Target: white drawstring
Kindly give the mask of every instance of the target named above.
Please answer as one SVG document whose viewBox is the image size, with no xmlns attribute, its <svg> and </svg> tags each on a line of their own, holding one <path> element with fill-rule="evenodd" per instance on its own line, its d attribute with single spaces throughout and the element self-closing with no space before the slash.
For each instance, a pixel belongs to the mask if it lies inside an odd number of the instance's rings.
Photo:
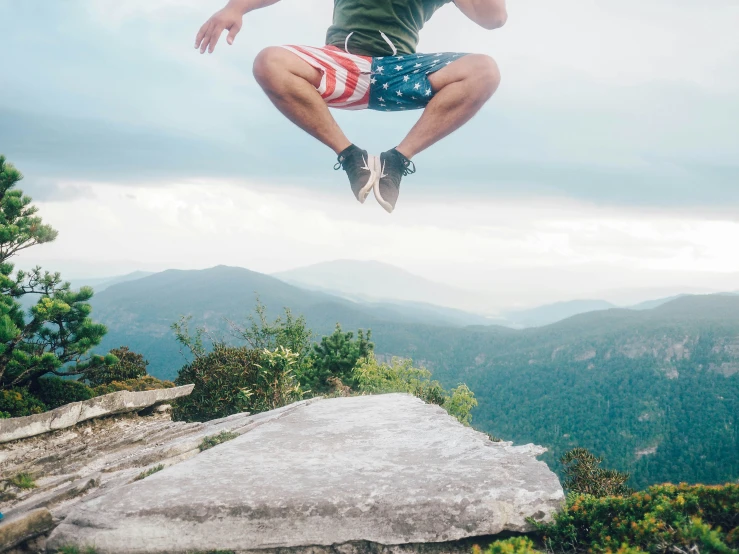
<svg viewBox="0 0 739 554">
<path fill-rule="evenodd" d="M 393 56 L 397 55 L 397 49 L 389 38 L 382 31 L 378 31 L 386 43 L 391 47 Z M 348 47 L 348 43 L 350 38 L 354 33 L 353 31 L 346 36 L 345 41 L 345 52 L 349 53 Z"/>
<path fill-rule="evenodd" d="M 393 55 L 394 56 L 398 53 L 396 48 L 390 39 L 381 31 L 379 31 L 382 37 L 389 46 L 391 47 Z"/>
</svg>

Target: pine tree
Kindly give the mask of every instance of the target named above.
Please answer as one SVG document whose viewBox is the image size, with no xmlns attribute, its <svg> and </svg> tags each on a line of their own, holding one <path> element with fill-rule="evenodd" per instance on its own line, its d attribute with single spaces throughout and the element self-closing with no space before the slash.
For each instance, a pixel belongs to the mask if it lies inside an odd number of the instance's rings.
<svg viewBox="0 0 739 554">
<path fill-rule="evenodd" d="M 334 332 L 331 336 L 324 336 L 319 344 L 314 344 L 310 357 L 311 364 L 309 369 L 303 376 L 303 385 L 309 387 L 314 393 L 323 393 L 330 389 L 329 378 L 338 378 L 343 384 L 355 387 L 353 371 L 360 359 L 368 357 L 373 351 L 374 345 L 371 341 L 371 331 L 364 332 L 359 330 L 355 339 L 353 332 L 344 333 L 338 323 Z"/>
<path fill-rule="evenodd" d="M 99 344 L 106 331 L 103 325 L 94 323 L 90 318 L 91 306 L 87 303 L 94 293 L 88 286 L 72 292 L 69 282 L 63 282 L 59 273 L 51 273 L 38 267 L 28 272 L 19 270 L 14 274 L 14 266 L 8 260 L 21 251 L 36 245 L 52 242 L 57 236 L 57 232 L 37 215 L 38 208 L 31 204 L 32 199 L 15 187 L 24 176 L 0 154 L 0 390 L 27 385 L 49 373 L 61 376 L 83 374 L 92 368 L 115 362 L 115 356 L 88 356 L 89 350 Z M 38 296 L 37 302 L 28 312 L 24 311 L 19 300 L 27 295 Z"/>
</svg>

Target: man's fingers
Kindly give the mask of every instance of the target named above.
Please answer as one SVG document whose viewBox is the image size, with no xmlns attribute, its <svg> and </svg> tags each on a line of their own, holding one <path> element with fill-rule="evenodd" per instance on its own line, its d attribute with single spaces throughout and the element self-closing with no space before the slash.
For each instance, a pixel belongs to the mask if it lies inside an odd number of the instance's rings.
<svg viewBox="0 0 739 554">
<path fill-rule="evenodd" d="M 204 33 L 204 36 L 200 44 L 200 52 L 201 54 L 205 52 L 211 39 L 211 31 L 213 26 L 213 22 L 209 21 L 206 25 L 206 29 Z"/>
<path fill-rule="evenodd" d="M 198 32 L 196 36 L 195 43 L 195 49 L 199 48 L 201 43 L 205 36 L 207 28 L 208 28 L 210 21 L 209 19 L 207 22 L 202 25 Z"/>
<path fill-rule="evenodd" d="M 233 44 L 233 42 L 236 36 L 241 29 L 242 25 L 241 23 L 234 23 L 231 27 L 228 34 L 227 39 L 227 41 L 229 45 Z"/>
<path fill-rule="evenodd" d="M 225 27 L 221 24 L 216 23 L 212 29 L 210 35 L 210 46 L 208 50 L 210 54 L 213 52 L 216 46 Z"/>
</svg>

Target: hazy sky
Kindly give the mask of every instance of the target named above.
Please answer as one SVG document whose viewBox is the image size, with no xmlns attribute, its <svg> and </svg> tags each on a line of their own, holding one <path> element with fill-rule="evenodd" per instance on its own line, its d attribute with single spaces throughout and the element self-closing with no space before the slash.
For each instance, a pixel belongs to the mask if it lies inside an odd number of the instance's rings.
<svg viewBox="0 0 739 554">
<path fill-rule="evenodd" d="M 214 54 L 201 56 L 193 49 L 194 33 L 223 0 L 0 0 L 0 14 L 6 47 L 0 74 L 0 151 L 26 175 L 21 187 L 36 199 L 43 217 L 61 232 L 56 243 L 30 250 L 21 264 L 42 263 L 71 277 L 109 275 L 136 269 L 199 268 L 223 263 L 268 272 L 336 258 L 378 259 L 447 283 L 493 292 L 507 305 L 592 296 L 624 301 L 671 291 L 739 289 L 739 46 L 739 4 L 734 0 L 625 0 L 621 2 L 509 0 L 509 23 L 497 32 L 477 28 L 451 5 L 442 8 L 423 31 L 419 51 L 481 51 L 497 58 L 504 78 L 499 92 L 473 122 L 415 160 L 419 171 L 404 181 L 397 211 L 390 217 L 370 197 L 364 207 L 354 201 L 343 172 L 333 172 L 334 154 L 285 121 L 266 99 L 251 77 L 252 57 L 264 46 L 284 43 L 321 44 L 333 10 L 331 0 L 286 0 L 248 16 L 233 47 L 222 42 Z M 337 117 L 351 139 L 375 153 L 397 144 L 419 114 L 338 113 Z"/>
</svg>

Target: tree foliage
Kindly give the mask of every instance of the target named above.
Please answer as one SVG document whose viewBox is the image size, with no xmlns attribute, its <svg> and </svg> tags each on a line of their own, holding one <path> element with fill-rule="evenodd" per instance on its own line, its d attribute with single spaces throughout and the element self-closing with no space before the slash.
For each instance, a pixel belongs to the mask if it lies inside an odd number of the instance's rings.
<svg viewBox="0 0 739 554">
<path fill-rule="evenodd" d="M 50 376 L 36 380 L 32 386 L 31 391 L 46 407 L 49 410 L 71 403 L 90 399 L 96 396 L 95 392 L 89 387 L 79 381 Z"/>
<path fill-rule="evenodd" d="M 0 155 L 0 390 L 29 385 L 44 375 L 51 373 L 59 376 L 83 374 L 91 369 L 114 361 L 114 357 L 86 356 L 90 349 L 99 344 L 106 331 L 104 326 L 93 322 L 90 317 L 91 308 L 88 302 L 93 294 L 92 288 L 84 287 L 77 291 L 72 291 L 69 284 L 62 281 L 59 273 L 44 272 L 38 267 L 30 271 L 18 271 L 13 275 L 14 265 L 8 261 L 15 254 L 32 246 L 53 241 L 58 233 L 48 225 L 43 224 L 31 199 L 15 187 L 23 176 Z M 18 299 L 28 295 L 39 297 L 37 301 L 26 314 Z"/>
<path fill-rule="evenodd" d="M 305 318 L 301 316 L 295 316 L 289 308 L 284 308 L 284 315 L 276 317 L 272 322 L 267 317 L 265 307 L 257 296 L 257 300 L 254 313 L 247 317 L 247 326 L 242 326 L 229 321 L 233 336 L 244 341 L 250 348 L 261 351 L 265 350 L 274 351 L 281 347 L 286 349 L 295 355 L 295 362 L 298 368 L 305 367 L 311 348 L 312 331 L 307 327 Z"/>
<path fill-rule="evenodd" d="M 689 552 L 736 553 L 739 546 L 739 484 L 728 484 L 724 486 L 682 485 L 657 485 L 627 496 L 612 496 L 598 497 L 586 494 L 569 494 L 563 510 L 555 515 L 552 523 L 536 524 L 547 552 L 592 552 L 599 553 L 614 552 L 685 553 Z"/>
<path fill-rule="evenodd" d="M 354 378 L 358 392 L 374 394 L 401 392 L 409 393 L 427 402 L 439 405 L 465 425 L 470 425 L 472 409 L 478 404 L 474 394 L 466 385 L 462 384 L 455 388 L 448 391 L 444 389 L 438 381 L 432 381 L 430 372 L 422 367 L 414 367 L 413 361 L 409 359 L 393 358 L 390 363 L 379 363 L 374 356 L 370 355 L 359 362 L 354 372 Z"/>
<path fill-rule="evenodd" d="M 584 448 L 575 448 L 564 454 L 560 460 L 564 467 L 565 480 L 562 486 L 567 490 L 580 494 L 589 494 L 597 497 L 626 495 L 632 492 L 630 488 L 624 484 L 629 480 L 629 474 L 619 472 L 615 470 L 601 468 L 602 458 L 597 457 Z"/>
<path fill-rule="evenodd" d="M 216 343 L 212 351 L 195 359 L 181 369 L 175 385 L 195 384 L 193 391 L 189 396 L 176 400 L 173 407 L 173 420 L 206 421 L 243 412 L 257 413 L 286 405 L 302 398 L 302 393 L 294 373 L 297 356 L 281 346 L 273 351 L 229 346 L 223 343 Z"/>
<path fill-rule="evenodd" d="M 102 366 L 92 369 L 86 373 L 85 378 L 91 386 L 96 387 L 102 385 L 108 384 L 114 381 L 124 381 L 137 379 L 141 379 L 147 375 L 147 370 L 148 362 L 143 355 L 132 351 L 126 346 L 122 346 L 111 350 L 109 354 L 115 357 L 117 361 L 110 365 Z"/>
<path fill-rule="evenodd" d="M 331 388 L 330 379 L 338 379 L 344 384 L 353 388 L 356 384 L 353 371 L 360 359 L 367 358 L 372 354 L 374 346 L 371 340 L 371 331 L 358 330 L 356 339 L 353 332 L 343 332 L 338 323 L 332 335 L 322 337 L 320 343 L 314 345 L 309 357 L 309 363 L 301 376 L 302 385 L 317 394 L 328 392 Z"/>
</svg>

